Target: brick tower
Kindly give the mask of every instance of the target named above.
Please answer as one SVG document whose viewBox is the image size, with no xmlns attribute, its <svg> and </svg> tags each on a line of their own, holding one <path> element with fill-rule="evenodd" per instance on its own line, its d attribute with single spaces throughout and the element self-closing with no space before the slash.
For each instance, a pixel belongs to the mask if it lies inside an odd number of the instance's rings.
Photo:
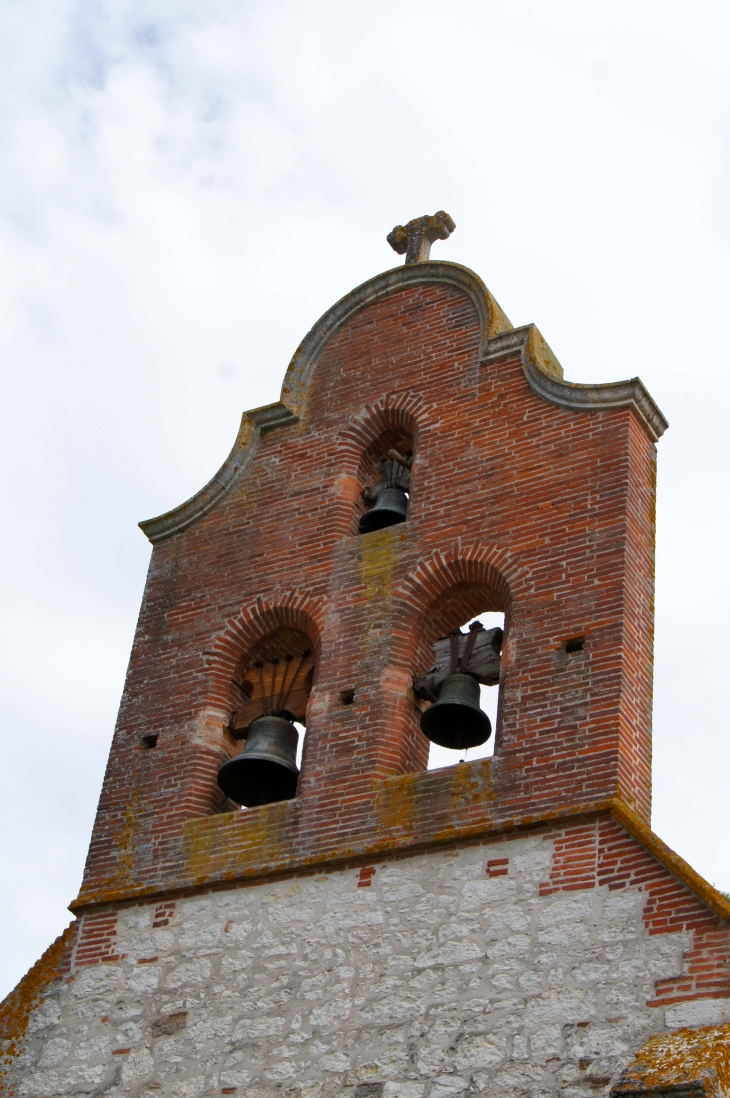
<svg viewBox="0 0 730 1098">
<path fill-rule="evenodd" d="M 0 1016 L 6 1093 L 37 1098 L 66 1095 L 275 1098 L 450 1098 L 462 1095 L 730 1094 L 729 904 L 650 831 L 655 444 L 667 423 L 640 381 L 572 385 L 536 327 L 513 327 L 476 273 L 428 255 L 455 227 L 444 212 L 399 226 L 387 238 L 407 261 L 353 290 L 318 321 L 293 356 L 278 403 L 246 413 L 230 457 L 205 489 L 168 514 L 141 524 L 154 550 L 81 889 L 71 908 L 77 918 L 5 1001 Z M 419 724 L 438 694 L 434 672 L 445 644 L 460 667 L 467 641 L 454 633 L 488 610 L 505 614 L 503 644 L 490 642 L 500 686 L 494 757 L 427 771 L 429 744 Z M 275 710 L 307 724 L 300 774 L 288 797 L 242 809 L 223 793 L 217 776 L 227 761 L 251 750 L 255 717 Z M 404 520 L 366 533 L 389 475 Z"/>
</svg>

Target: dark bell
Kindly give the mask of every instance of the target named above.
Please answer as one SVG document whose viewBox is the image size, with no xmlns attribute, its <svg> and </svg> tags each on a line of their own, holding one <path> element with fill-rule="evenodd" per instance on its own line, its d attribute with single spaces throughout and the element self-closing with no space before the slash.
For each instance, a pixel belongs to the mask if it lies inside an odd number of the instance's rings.
<svg viewBox="0 0 730 1098">
<path fill-rule="evenodd" d="M 362 515 L 359 521 L 359 533 L 366 533 L 404 522 L 407 518 L 408 506 L 408 498 L 402 490 L 395 488 L 382 488 L 374 506 Z"/>
<path fill-rule="evenodd" d="M 298 731 L 290 721 L 280 716 L 266 715 L 256 719 L 251 726 L 245 747 L 241 753 L 224 763 L 218 774 L 218 783 L 223 792 L 233 801 L 248 808 L 289 799 L 295 795 L 299 772 L 296 765 L 296 754 L 298 742 Z"/>
<path fill-rule="evenodd" d="M 479 746 L 487 741 L 491 734 L 491 722 L 479 706 L 480 692 L 479 682 L 470 675 L 458 673 L 448 677 L 443 684 L 438 701 L 423 713 L 420 722 L 422 731 L 429 740 L 443 747 L 458 750 Z"/>
</svg>

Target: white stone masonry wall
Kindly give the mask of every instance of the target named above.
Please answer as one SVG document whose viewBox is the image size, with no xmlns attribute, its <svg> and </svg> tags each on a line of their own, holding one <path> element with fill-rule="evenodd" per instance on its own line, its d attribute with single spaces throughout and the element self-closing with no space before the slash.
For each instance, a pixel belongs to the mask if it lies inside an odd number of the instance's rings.
<svg viewBox="0 0 730 1098">
<path fill-rule="evenodd" d="M 640 891 L 599 889 L 539 896 L 539 883 L 549 876 L 553 842 L 534 835 L 509 842 L 462 849 L 457 856 L 435 852 L 378 865 L 370 888 L 357 888 L 357 869 L 181 899 L 169 927 L 152 929 L 154 904 L 120 910 L 118 949 L 124 960 L 82 968 L 32 1018 L 17 1093 L 23 1098 L 86 1095 L 192 1098 L 235 1091 L 236 1098 L 315 1098 L 341 1094 L 359 1098 L 443 1098 L 462 1095 L 591 1097 L 604 1092 L 650 1033 L 665 1028 L 664 1011 L 646 1007 L 656 979 L 678 974 L 687 940 L 682 933 L 649 937 L 641 921 L 645 896 Z M 509 857 L 509 875 L 490 879 L 485 872 L 488 857 Z M 668 1025 L 685 1021 L 678 1012 Z"/>
</svg>

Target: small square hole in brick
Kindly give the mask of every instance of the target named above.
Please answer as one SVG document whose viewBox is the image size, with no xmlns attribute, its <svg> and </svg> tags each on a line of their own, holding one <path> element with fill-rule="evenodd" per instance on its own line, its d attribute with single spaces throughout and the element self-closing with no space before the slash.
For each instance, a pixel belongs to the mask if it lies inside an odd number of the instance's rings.
<svg viewBox="0 0 730 1098">
<path fill-rule="evenodd" d="M 579 652 L 584 649 L 585 637 L 575 637 L 564 642 L 564 651 L 569 654 Z"/>
<path fill-rule="evenodd" d="M 149 735 L 141 736 L 141 741 L 143 746 L 147 748 L 155 748 L 157 744 L 158 738 L 158 734 L 153 734 Z"/>
<path fill-rule="evenodd" d="M 340 693 L 340 701 L 342 705 L 351 705 L 354 703 L 355 693 L 355 689 L 348 689 Z"/>
</svg>

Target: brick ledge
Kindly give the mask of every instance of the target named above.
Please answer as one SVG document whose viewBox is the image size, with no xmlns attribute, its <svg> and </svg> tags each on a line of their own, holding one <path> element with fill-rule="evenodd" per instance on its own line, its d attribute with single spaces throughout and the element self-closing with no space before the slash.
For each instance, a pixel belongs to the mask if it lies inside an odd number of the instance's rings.
<svg viewBox="0 0 730 1098">
<path fill-rule="evenodd" d="M 230 888 L 274 878 L 283 878 L 361 864 L 377 858 L 411 856 L 432 849 L 469 844 L 514 833 L 561 825 L 606 814 L 614 818 L 652 855 L 686 886 L 720 918 L 730 922 L 730 901 L 701 876 L 679 855 L 670 848 L 620 799 L 613 798 L 593 803 L 563 807 L 537 816 L 529 815 L 503 820 L 485 819 L 471 826 L 447 830 L 427 841 L 410 840 L 367 843 L 336 853 L 331 849 L 267 865 L 261 865 L 197 879 L 179 880 L 166 888 L 143 886 L 136 888 L 100 890 L 91 895 L 80 894 L 68 907 L 76 915 L 101 907 L 196 893 L 205 890 Z M 209 831 L 221 821 L 238 815 L 231 813 L 221 816 L 189 821 L 185 828 L 190 837 L 196 832 Z"/>
</svg>

